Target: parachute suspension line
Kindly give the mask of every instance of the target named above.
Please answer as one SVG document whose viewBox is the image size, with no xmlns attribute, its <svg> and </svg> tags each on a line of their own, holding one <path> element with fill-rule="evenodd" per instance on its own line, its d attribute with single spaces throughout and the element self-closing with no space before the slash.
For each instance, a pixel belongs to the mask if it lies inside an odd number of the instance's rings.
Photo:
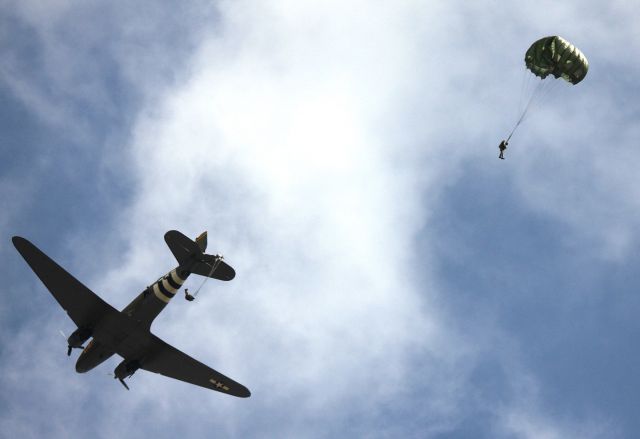
<svg viewBox="0 0 640 439">
<path fill-rule="evenodd" d="M 531 77 L 530 73 L 526 69 L 522 71 L 522 75 L 520 92 L 517 109 L 518 113 L 522 112 L 523 108 L 523 103 L 524 97 L 529 94 L 526 91 L 530 85 Z"/>
<path fill-rule="evenodd" d="M 545 85 L 542 89 L 542 91 L 538 99 L 537 98 L 538 103 L 546 101 L 548 97 L 552 94 L 558 85 L 560 81 L 548 81 L 549 83 Z"/>
<path fill-rule="evenodd" d="M 210 271 L 207 276 L 202 282 L 193 295 L 194 299 L 197 296 L 200 290 L 215 271 L 223 259 L 224 258 L 220 255 L 216 255 Z"/>
<path fill-rule="evenodd" d="M 517 128 L 523 121 L 529 110 L 534 102 L 536 97 L 539 93 L 539 92 L 543 87 L 544 81 L 540 81 L 536 86 L 519 118 L 506 140 L 507 144 Z"/>
<path fill-rule="evenodd" d="M 523 70 L 522 74 L 522 78 L 520 81 L 520 95 L 518 98 L 518 114 L 522 109 L 522 99 L 524 95 L 524 89 L 526 85 L 527 77 L 527 71 Z"/>
<path fill-rule="evenodd" d="M 559 81 L 540 80 L 536 85 L 525 108 L 524 109 L 520 118 L 516 124 L 509 137 L 510 138 L 515 130 L 525 119 L 529 112 L 541 106 L 543 102 L 545 102 L 558 85 Z"/>
</svg>

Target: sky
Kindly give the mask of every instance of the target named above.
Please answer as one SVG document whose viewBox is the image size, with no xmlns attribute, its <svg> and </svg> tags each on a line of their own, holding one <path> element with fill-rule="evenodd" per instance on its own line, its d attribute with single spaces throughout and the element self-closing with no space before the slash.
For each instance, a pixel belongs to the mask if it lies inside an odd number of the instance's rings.
<svg viewBox="0 0 640 439">
<path fill-rule="evenodd" d="M 3 300 L 0 306 L 0 432 L 7 437 L 106 437 L 485 438 L 633 438 L 638 437 L 640 304 L 640 261 L 639 90 L 635 81 L 640 73 L 640 4 L 632 1 L 359 1 L 264 1 L 104 2 L 1 0 L 0 5 L 0 180 Z M 232 282 L 206 282 L 194 303 L 177 296 L 152 325 L 152 331 L 167 342 L 251 389 L 251 398 L 238 399 L 139 370 L 129 381 L 129 393 L 109 375 L 121 360 L 117 355 L 87 374 L 77 375 L 59 331 L 70 334 L 76 327 L 10 244 L 14 234 L 30 240 L 113 306 L 121 310 L 147 285 L 177 265 L 162 236 L 173 228 L 193 237 L 207 229 L 210 253 L 221 253 L 238 274 Z M 532 41 L 559 34 L 582 50 L 591 63 L 586 80 L 575 86 L 559 82 L 531 109 L 513 135 L 504 161 L 498 159 L 498 143 L 512 130 L 534 78 L 525 70 L 523 56 Z M 192 275 L 184 286 L 195 291 L 203 281 Z"/>
</svg>

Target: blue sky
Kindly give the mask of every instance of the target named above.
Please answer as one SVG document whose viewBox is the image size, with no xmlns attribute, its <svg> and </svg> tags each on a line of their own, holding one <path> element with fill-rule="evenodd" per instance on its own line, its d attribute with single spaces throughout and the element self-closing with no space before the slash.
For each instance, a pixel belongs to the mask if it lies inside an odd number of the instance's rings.
<svg viewBox="0 0 640 439">
<path fill-rule="evenodd" d="M 69 1 L 0 3 L 1 197 L 5 211 L 0 217 L 2 271 L 6 296 L 0 308 L 0 430 L 10 437 L 140 437 L 224 437 L 635 438 L 638 432 L 639 306 L 639 264 L 638 97 L 639 5 L 631 1 L 445 2 L 284 1 L 230 2 L 99 2 L 89 5 Z M 239 274 L 231 283 L 206 283 L 195 303 L 175 299 L 152 326 L 159 337 L 252 389 L 251 399 L 236 399 L 140 371 L 131 378 L 129 393 L 109 376 L 121 359 L 114 358 L 87 374 L 77 375 L 58 331 L 73 332 L 72 323 L 9 243 L 12 235 L 27 237 L 115 307 L 122 308 L 147 285 L 175 264 L 161 237 L 172 228 L 193 236 L 208 229 L 210 251 L 222 253 Z M 515 132 L 504 162 L 497 159 L 497 145 L 517 121 L 526 49 L 539 37 L 558 34 L 575 43 L 591 61 L 588 77 L 577 86 L 558 83 Z M 201 282 L 192 277 L 186 286 L 195 289 Z"/>
</svg>

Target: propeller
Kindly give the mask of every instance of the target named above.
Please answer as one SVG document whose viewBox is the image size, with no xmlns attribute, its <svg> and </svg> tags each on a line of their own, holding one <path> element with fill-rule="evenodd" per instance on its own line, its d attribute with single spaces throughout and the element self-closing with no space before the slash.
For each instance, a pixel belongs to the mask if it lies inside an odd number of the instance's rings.
<svg viewBox="0 0 640 439">
<path fill-rule="evenodd" d="M 122 384 L 127 390 L 130 390 L 128 386 L 125 382 L 124 379 L 120 378 L 118 378 L 119 380 Z"/>
<path fill-rule="evenodd" d="M 123 386 L 128 390 L 130 390 L 124 379 L 130 377 L 140 368 L 140 364 L 138 360 L 127 360 L 125 359 L 117 366 L 113 373 L 114 377 L 118 379 Z"/>
<path fill-rule="evenodd" d="M 120 378 L 119 378 L 112 373 L 108 372 L 107 375 L 114 378 L 114 379 L 118 379 L 127 390 L 131 390 L 130 389 L 126 383 L 125 384 L 124 379 Z"/>
<path fill-rule="evenodd" d="M 84 346 L 71 346 L 68 342 L 68 338 L 64 332 L 60 329 L 59 332 L 68 344 L 68 348 L 67 355 L 70 356 L 73 348 L 75 347 L 79 349 L 84 349 Z"/>
<path fill-rule="evenodd" d="M 67 341 L 67 337 L 65 333 L 60 329 L 59 332 L 63 338 Z M 70 356 L 72 351 L 72 348 L 69 344 L 68 347 L 67 355 Z"/>
</svg>

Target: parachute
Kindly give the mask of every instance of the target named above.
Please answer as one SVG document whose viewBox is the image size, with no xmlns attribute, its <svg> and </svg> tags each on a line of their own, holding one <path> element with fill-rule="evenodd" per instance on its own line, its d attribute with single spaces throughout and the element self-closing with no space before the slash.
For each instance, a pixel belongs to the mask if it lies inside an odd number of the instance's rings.
<svg viewBox="0 0 640 439">
<path fill-rule="evenodd" d="M 544 79 L 551 73 L 555 78 L 561 78 L 574 85 L 583 80 L 587 73 L 589 65 L 587 60 L 583 53 L 572 44 L 561 37 L 557 36 L 550 36 L 538 40 L 532 44 L 525 54 L 525 66 L 535 75 Z"/>
<path fill-rule="evenodd" d="M 524 93 L 525 86 L 524 82 L 522 95 L 529 94 L 525 107 L 521 111 L 521 115 L 506 140 L 508 143 L 517 127 L 521 124 L 534 101 L 542 99 L 544 95 L 548 94 L 555 84 L 555 80 L 545 79 L 550 75 L 557 79 L 561 78 L 574 86 L 585 78 L 589 68 L 588 60 L 582 52 L 572 44 L 560 36 L 549 36 L 540 39 L 533 43 L 527 51 L 524 58 L 526 69 L 542 80 L 535 87 L 533 92 Z"/>
</svg>

